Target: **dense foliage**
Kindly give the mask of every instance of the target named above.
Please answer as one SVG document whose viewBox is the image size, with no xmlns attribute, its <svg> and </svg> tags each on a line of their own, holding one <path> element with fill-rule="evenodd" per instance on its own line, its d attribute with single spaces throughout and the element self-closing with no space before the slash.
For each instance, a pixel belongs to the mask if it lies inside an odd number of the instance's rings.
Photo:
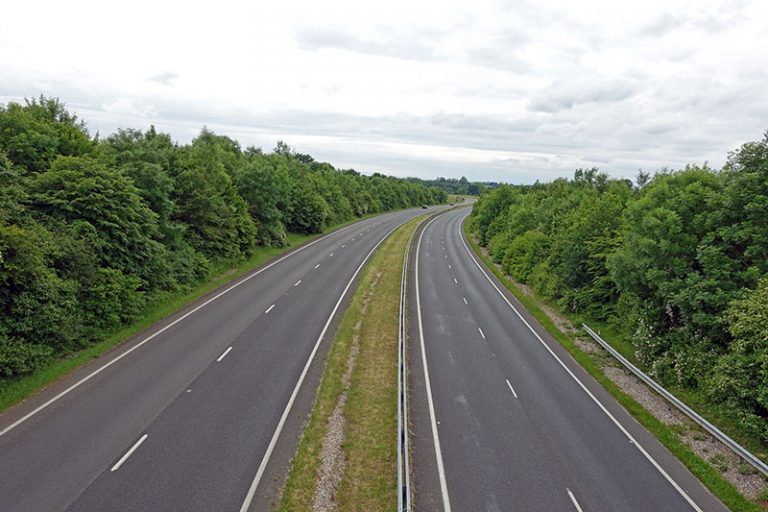
<svg viewBox="0 0 768 512">
<path fill-rule="evenodd" d="M 0 107 L 0 379 L 29 373 L 53 357 L 91 344 L 138 316 L 145 307 L 165 295 L 189 288 L 223 264 L 243 261 L 255 247 L 285 245 L 287 232 L 318 233 L 329 226 L 372 213 L 446 201 L 445 191 L 382 175 L 364 176 L 352 170 L 339 170 L 293 151 L 281 142 L 271 154 L 252 147 L 243 150 L 236 141 L 205 129 L 190 145 L 177 145 L 169 135 L 154 131 L 122 130 L 106 138 L 91 138 L 84 125 L 57 100 L 43 97 L 21 104 L 11 103 Z"/>
<path fill-rule="evenodd" d="M 485 191 L 489 184 L 478 182 L 469 182 L 463 175 L 460 179 L 439 177 L 433 180 L 426 180 L 418 178 L 406 178 L 411 182 L 419 183 L 425 186 L 438 188 L 449 194 L 464 195 L 478 195 Z"/>
<path fill-rule="evenodd" d="M 768 443 L 768 232 L 768 132 L 762 141 L 746 144 L 732 154 L 721 171 L 692 165 L 678 171 L 662 171 L 651 177 L 641 172 L 636 182 L 612 179 L 595 169 L 577 170 L 572 180 L 559 179 L 551 183 L 526 186 L 503 185 L 483 195 L 474 207 L 469 226 L 497 263 L 514 278 L 533 287 L 541 295 L 582 316 L 612 323 L 632 337 L 638 359 L 662 381 L 706 393 L 732 416 Z"/>
</svg>

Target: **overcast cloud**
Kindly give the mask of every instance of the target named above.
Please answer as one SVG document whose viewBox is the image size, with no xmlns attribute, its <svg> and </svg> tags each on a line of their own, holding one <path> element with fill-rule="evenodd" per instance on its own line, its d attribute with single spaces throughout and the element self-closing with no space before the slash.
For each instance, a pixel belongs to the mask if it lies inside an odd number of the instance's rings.
<svg viewBox="0 0 768 512">
<path fill-rule="evenodd" d="M 500 2 L 487 0 L 425 2 L 402 0 L 372 3 L 358 1 L 202 2 L 135 1 L 128 3 L 29 0 L 4 4 L 0 18 L 0 103 L 44 94 L 58 97 L 87 121 L 91 133 L 109 134 L 119 127 L 146 128 L 152 123 L 181 142 L 189 142 L 204 125 L 247 144 L 271 149 L 278 139 L 339 167 L 425 177 L 449 176 L 520 183 L 572 175 L 574 168 L 596 166 L 615 176 L 633 177 L 639 169 L 679 168 L 689 163 L 723 164 L 728 152 L 751 140 L 759 140 L 768 126 L 768 2 L 645 0 L 636 3 L 591 1 Z"/>
</svg>

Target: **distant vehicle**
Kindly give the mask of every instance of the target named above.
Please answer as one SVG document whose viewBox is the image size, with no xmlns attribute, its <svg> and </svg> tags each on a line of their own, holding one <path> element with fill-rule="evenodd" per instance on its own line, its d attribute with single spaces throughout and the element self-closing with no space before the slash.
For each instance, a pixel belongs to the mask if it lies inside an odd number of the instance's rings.
<svg viewBox="0 0 768 512">
<path fill-rule="evenodd" d="M 429 207 L 425 204 L 424 204 L 420 207 L 423 209 L 427 209 Z"/>
<path fill-rule="evenodd" d="M 450 206 L 454 206 L 456 204 L 452 202 L 451 204 L 450 202 Z"/>
</svg>

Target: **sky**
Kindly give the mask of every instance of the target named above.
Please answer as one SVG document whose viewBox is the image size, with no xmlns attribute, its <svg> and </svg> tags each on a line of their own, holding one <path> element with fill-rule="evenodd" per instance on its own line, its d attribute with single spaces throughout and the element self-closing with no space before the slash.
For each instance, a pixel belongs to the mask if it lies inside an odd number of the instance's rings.
<svg viewBox="0 0 768 512">
<path fill-rule="evenodd" d="M 92 134 L 108 135 L 118 128 L 146 128 L 153 125 L 186 144 L 205 126 L 248 145 L 271 149 L 278 140 L 339 168 L 425 178 L 466 176 L 469 180 L 528 183 L 572 175 L 575 168 L 597 167 L 615 177 L 634 177 L 641 168 L 646 172 L 708 162 L 713 168 L 723 166 L 729 152 L 748 141 L 761 140 L 768 125 L 768 1 L 563 1 L 509 2 L 488 0 L 266 1 L 60 1 L 25 0 L 0 6 L 0 104 L 42 95 L 58 97 L 83 119 Z"/>
</svg>

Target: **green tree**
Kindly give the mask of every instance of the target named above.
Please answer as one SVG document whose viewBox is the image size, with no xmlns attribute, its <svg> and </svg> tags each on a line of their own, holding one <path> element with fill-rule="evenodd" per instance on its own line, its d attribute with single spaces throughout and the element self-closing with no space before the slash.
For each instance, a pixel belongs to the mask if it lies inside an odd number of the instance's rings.
<svg viewBox="0 0 768 512">
<path fill-rule="evenodd" d="M 260 245 L 273 246 L 283 246 L 286 242 L 286 225 L 292 209 L 292 198 L 291 189 L 293 185 L 286 166 L 282 160 L 254 153 L 240 169 L 235 179 L 235 183 L 238 191 L 248 204 L 248 210 L 257 227 L 257 240 Z"/>
<path fill-rule="evenodd" d="M 46 256 L 52 244 L 51 236 L 40 226 L 26 227 L 0 225 L 0 374 L 8 377 L 28 372 L 49 358 L 54 352 L 72 347 L 80 331 L 76 300 L 76 283 L 59 278 L 49 265 Z"/>
<path fill-rule="evenodd" d="M 52 161 L 58 156 L 82 156 L 92 153 L 94 146 L 83 123 L 79 121 L 76 116 L 68 112 L 59 100 L 40 96 L 40 99 L 27 99 L 24 106 L 13 102 L 0 107 L 0 148 L 15 166 L 27 172 L 41 172 L 47 170 Z"/>
<path fill-rule="evenodd" d="M 30 183 L 31 205 L 39 214 L 67 223 L 82 222 L 92 226 L 96 233 L 95 243 L 91 250 L 97 255 L 100 266 L 117 269 L 127 275 L 134 275 L 151 284 L 158 279 L 165 251 L 162 245 L 155 240 L 157 233 L 157 216 L 146 205 L 131 180 L 116 171 L 109 169 L 90 158 L 60 157 L 51 165 L 51 170 L 40 174 Z"/>
<path fill-rule="evenodd" d="M 768 276 L 761 279 L 756 289 L 751 291 L 742 299 L 734 301 L 728 310 L 727 317 L 730 331 L 733 337 L 728 353 L 718 361 L 708 386 L 709 394 L 712 399 L 725 405 L 740 422 L 751 431 L 761 437 L 764 442 L 768 443 Z"/>
<path fill-rule="evenodd" d="M 220 257 L 231 259 L 242 258 L 254 244 L 256 233 L 256 227 L 248 212 L 248 206 L 235 187 L 226 165 L 234 165 L 232 146 L 213 135 L 205 129 L 200 137 L 182 152 L 181 157 L 182 170 L 175 178 L 174 196 L 175 206 L 174 219 L 186 225 L 185 235 L 194 248 L 211 258 Z"/>
</svg>

